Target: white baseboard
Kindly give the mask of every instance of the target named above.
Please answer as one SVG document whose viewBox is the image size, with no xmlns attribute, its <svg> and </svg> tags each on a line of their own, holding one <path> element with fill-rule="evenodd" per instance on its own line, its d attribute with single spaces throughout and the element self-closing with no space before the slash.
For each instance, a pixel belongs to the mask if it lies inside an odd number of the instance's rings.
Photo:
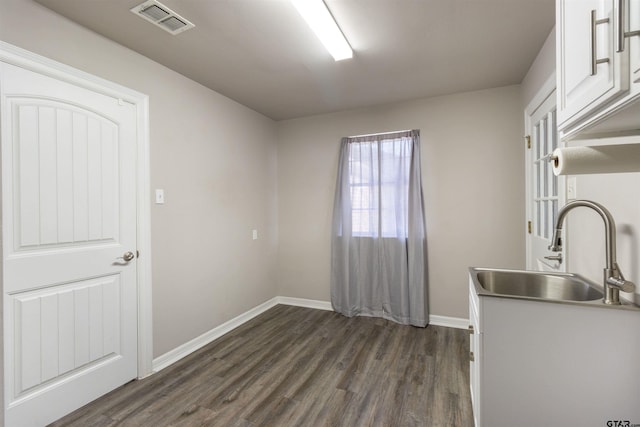
<svg viewBox="0 0 640 427">
<path fill-rule="evenodd" d="M 184 344 L 154 359 L 152 363 L 154 373 L 163 369 L 192 353 L 210 343 L 216 339 L 236 328 L 278 304 L 278 297 L 275 297 L 220 325 Z"/>
<path fill-rule="evenodd" d="M 302 307 L 318 309 L 323 310 L 333 311 L 332 304 L 328 301 L 315 300 L 299 298 L 287 297 L 280 296 L 275 298 L 279 304 L 289 305 Z"/>
<path fill-rule="evenodd" d="M 277 296 L 220 325 L 184 344 L 154 359 L 152 363 L 153 373 L 157 372 L 167 367 L 201 348 L 234 329 L 238 327 L 262 313 L 279 304 L 289 305 L 324 310 L 333 311 L 332 305 L 329 301 L 325 301 L 281 296 Z M 429 319 L 431 325 L 449 327 L 463 329 L 467 329 L 470 321 L 466 319 L 435 315 L 430 315 Z"/>
<path fill-rule="evenodd" d="M 448 327 L 462 329 L 468 329 L 469 325 L 469 319 L 460 318 L 452 317 L 437 315 L 429 315 L 429 325 Z"/>
<path fill-rule="evenodd" d="M 324 310 L 333 311 L 331 302 L 327 301 L 316 300 L 297 298 L 278 296 L 280 297 L 276 297 L 277 303 L 281 304 L 297 306 Z M 429 315 L 429 324 L 436 326 L 441 326 L 468 330 L 469 323 L 469 319 L 437 315 Z"/>
</svg>

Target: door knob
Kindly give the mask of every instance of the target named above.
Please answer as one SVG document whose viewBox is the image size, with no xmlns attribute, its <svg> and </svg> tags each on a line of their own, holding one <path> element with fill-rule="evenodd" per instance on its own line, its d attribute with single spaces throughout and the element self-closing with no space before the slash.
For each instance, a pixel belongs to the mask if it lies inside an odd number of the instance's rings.
<svg viewBox="0 0 640 427">
<path fill-rule="evenodd" d="M 135 258 L 135 254 L 133 252 L 129 251 L 123 254 L 122 259 L 126 262 L 128 262 L 134 259 Z"/>
</svg>

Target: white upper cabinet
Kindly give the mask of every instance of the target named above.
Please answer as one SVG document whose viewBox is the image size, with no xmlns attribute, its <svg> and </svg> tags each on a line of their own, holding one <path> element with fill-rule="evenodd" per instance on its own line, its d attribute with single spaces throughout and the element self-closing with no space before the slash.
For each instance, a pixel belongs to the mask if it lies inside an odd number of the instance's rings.
<svg viewBox="0 0 640 427">
<path fill-rule="evenodd" d="M 562 0 L 557 3 L 557 31 L 558 43 L 557 56 L 559 87 L 558 123 L 563 127 L 578 120 L 594 108 L 609 102 L 624 94 L 629 89 L 629 68 L 624 54 L 615 53 L 614 41 L 616 30 L 615 17 L 617 12 L 615 6 L 616 0 Z"/>
<path fill-rule="evenodd" d="M 640 0 L 557 0 L 557 46 L 558 128 L 562 136 L 575 136 L 586 130 L 592 133 L 609 133 L 619 131 L 640 130 L 640 121 L 637 114 L 640 91 L 640 36 L 636 30 L 640 30 Z M 633 112 L 628 109 L 633 106 Z"/>
<path fill-rule="evenodd" d="M 630 57 L 633 84 L 637 87 L 640 83 L 640 0 L 629 0 L 629 8 L 628 19 L 629 25 L 626 30 L 629 34 L 630 38 L 624 40 L 628 43 L 631 59 Z M 631 34 L 637 34 L 632 37 Z"/>
</svg>

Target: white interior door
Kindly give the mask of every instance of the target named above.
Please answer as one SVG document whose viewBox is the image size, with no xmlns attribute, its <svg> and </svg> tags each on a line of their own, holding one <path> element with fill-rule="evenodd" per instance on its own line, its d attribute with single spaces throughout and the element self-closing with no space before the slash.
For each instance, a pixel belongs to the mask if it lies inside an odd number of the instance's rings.
<svg viewBox="0 0 640 427">
<path fill-rule="evenodd" d="M 554 150 L 558 147 L 555 90 L 537 108 L 529 118 L 529 129 L 530 147 L 527 152 L 528 219 L 528 251 L 527 268 L 532 270 L 555 271 L 565 271 L 565 253 L 553 253 L 548 250 L 553 232 L 558 211 L 565 202 L 564 181 L 555 176 L 549 159 Z M 556 261 L 548 257 L 560 257 Z"/>
<path fill-rule="evenodd" d="M 3 272 L 6 426 L 41 426 L 53 421 L 114 388 L 137 376 L 137 308 L 136 259 L 124 260 L 126 252 L 136 253 L 136 111 L 133 105 L 65 81 L 0 62 L 2 143 Z"/>
</svg>

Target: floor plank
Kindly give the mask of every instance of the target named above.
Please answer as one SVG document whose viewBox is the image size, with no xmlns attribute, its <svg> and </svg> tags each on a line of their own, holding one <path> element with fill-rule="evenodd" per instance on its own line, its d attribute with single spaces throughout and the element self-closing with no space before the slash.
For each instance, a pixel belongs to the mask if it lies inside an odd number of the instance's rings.
<svg viewBox="0 0 640 427">
<path fill-rule="evenodd" d="M 466 331 L 434 326 L 423 328 L 404 326 L 382 319 L 364 317 L 348 318 L 333 312 L 289 306 L 278 305 L 173 365 L 146 379 L 129 383 L 52 424 L 51 427 L 124 426 L 164 426 L 168 427 L 217 426 L 255 427 L 266 426 L 473 426 L 469 389 L 469 340 Z"/>
</svg>

